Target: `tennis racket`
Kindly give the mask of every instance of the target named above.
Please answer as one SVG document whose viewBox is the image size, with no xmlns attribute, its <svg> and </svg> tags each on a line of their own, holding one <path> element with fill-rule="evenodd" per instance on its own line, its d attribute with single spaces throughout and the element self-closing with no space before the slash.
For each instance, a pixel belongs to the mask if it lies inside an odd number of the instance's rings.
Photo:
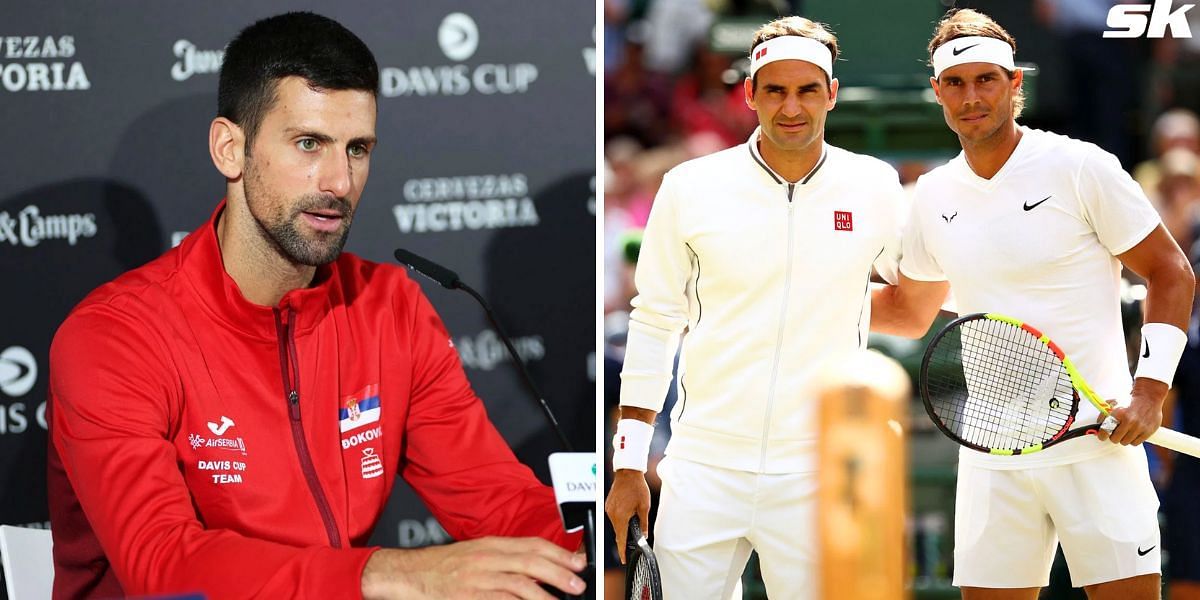
<svg viewBox="0 0 1200 600">
<path fill-rule="evenodd" d="M 640 528 L 638 515 L 633 515 L 629 522 L 626 543 L 626 570 L 625 599 L 630 600 L 662 600 L 661 580 L 658 565 L 651 548 Z"/>
<path fill-rule="evenodd" d="M 925 352 L 920 373 L 920 391 L 926 410 L 936 426 L 946 435 L 963 446 L 993 455 L 1017 455 L 1030 454 L 1080 436 L 1094 434 L 1101 429 L 1111 432 L 1119 423 L 1109 414 L 1110 406 L 1097 396 L 1059 347 L 1040 331 L 1014 318 L 990 313 L 965 315 L 951 322 L 936 335 Z M 1161 427 L 1147 441 L 1188 455 L 1200 457 L 1200 439 Z M 1072 430 L 1082 397 L 1093 404 L 1105 418 L 1102 423 L 1087 423 Z"/>
</svg>

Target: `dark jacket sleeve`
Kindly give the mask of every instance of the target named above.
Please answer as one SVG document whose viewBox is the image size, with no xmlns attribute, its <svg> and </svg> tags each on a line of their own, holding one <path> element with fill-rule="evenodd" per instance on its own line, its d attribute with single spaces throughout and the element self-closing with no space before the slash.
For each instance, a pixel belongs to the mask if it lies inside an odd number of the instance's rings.
<svg viewBox="0 0 1200 600">
<path fill-rule="evenodd" d="M 404 281 L 398 327 L 407 329 L 412 355 L 412 391 L 401 474 L 456 541 L 488 536 L 539 536 L 572 550 L 580 547 L 581 534 L 567 534 L 563 528 L 552 489 L 539 482 L 530 469 L 516 460 L 515 456 L 489 420 L 482 402 L 471 390 L 451 340 L 439 317 L 414 281 Z"/>
<path fill-rule="evenodd" d="M 318 598 L 359 597 L 363 567 L 374 549 L 301 548 L 244 536 L 229 530 L 206 529 L 196 516 L 172 440 L 180 419 L 183 395 L 166 347 L 157 334 L 139 320 L 107 305 L 93 305 L 73 313 L 56 334 L 50 356 L 51 442 L 69 482 L 69 487 L 126 594 L 133 595 L 203 592 L 210 598 Z M 70 568 L 73 561 L 56 550 L 56 567 Z M 58 519 L 51 515 L 55 530 L 61 522 L 79 524 L 83 519 Z"/>
</svg>

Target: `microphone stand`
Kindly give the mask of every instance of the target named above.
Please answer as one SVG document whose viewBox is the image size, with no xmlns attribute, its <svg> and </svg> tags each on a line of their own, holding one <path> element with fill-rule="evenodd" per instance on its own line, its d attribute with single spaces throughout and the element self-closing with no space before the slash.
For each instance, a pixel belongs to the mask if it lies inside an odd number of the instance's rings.
<svg viewBox="0 0 1200 600">
<path fill-rule="evenodd" d="M 461 289 L 476 299 L 483 308 L 488 319 L 501 340 L 519 371 L 524 385 L 537 401 L 550 425 L 557 436 L 564 450 L 570 452 L 574 451 L 573 446 L 562 431 L 556 418 L 529 373 L 524 362 L 520 358 L 508 335 L 504 331 L 496 319 L 490 306 L 482 296 L 474 289 L 460 281 L 456 281 L 454 287 L 449 289 Z"/>
<path fill-rule="evenodd" d="M 524 385 L 537 401 L 551 428 L 555 433 L 561 445 L 566 452 L 574 452 L 573 446 L 562 431 L 556 418 L 532 378 L 508 336 L 499 323 L 491 307 L 481 294 L 461 281 L 455 272 L 404 249 L 396 249 L 394 255 L 397 260 L 436 282 L 446 289 L 465 291 L 479 303 L 496 333 L 503 343 L 508 353 L 517 367 Z M 585 579 L 587 586 L 584 597 L 595 598 L 596 573 L 595 540 L 595 519 L 594 508 L 588 508 L 584 531 L 584 544 L 588 564 Z M 588 582 L 587 574 L 593 575 Z"/>
</svg>

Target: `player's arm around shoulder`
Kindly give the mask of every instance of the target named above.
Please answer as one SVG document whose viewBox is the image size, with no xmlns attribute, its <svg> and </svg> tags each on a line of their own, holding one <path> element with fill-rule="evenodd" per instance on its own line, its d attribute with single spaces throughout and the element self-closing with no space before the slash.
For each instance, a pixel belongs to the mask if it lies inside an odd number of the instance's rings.
<svg viewBox="0 0 1200 600">
<path fill-rule="evenodd" d="M 1129 406 L 1115 409 L 1111 415 L 1121 424 L 1109 435 L 1103 430 L 1097 433 L 1099 438 L 1126 445 L 1142 443 L 1160 427 L 1162 420 L 1162 407 L 1181 354 L 1187 340 L 1186 332 L 1195 291 L 1195 276 L 1187 257 L 1160 223 L 1151 233 L 1133 247 L 1116 257 L 1127 267 L 1143 278 L 1147 285 L 1144 324 L 1142 330 L 1144 352 L 1140 354 Z"/>
<path fill-rule="evenodd" d="M 914 339 L 921 338 L 928 330 L 946 299 L 950 284 L 946 281 L 925 281 L 909 278 L 901 271 L 898 284 L 883 286 L 872 291 L 870 331 Z"/>
<path fill-rule="evenodd" d="M 923 336 L 937 315 L 949 292 L 949 282 L 936 277 L 922 278 L 911 277 L 904 271 L 916 265 L 924 271 L 936 274 L 930 263 L 934 261 L 927 254 L 918 228 L 916 208 L 899 184 L 898 173 L 889 165 L 877 160 L 879 176 L 877 186 L 886 198 L 895 220 L 895 236 L 885 249 L 884 254 L 892 256 L 890 261 L 877 261 L 876 271 L 891 283 L 872 289 L 870 331 L 914 339 Z M 880 270 L 881 262 L 886 268 Z"/>
</svg>

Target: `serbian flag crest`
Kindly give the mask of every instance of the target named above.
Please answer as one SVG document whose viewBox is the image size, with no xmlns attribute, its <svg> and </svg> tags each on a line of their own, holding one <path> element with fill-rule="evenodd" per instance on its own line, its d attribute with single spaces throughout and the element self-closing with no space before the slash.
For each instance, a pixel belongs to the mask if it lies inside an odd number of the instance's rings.
<svg viewBox="0 0 1200 600">
<path fill-rule="evenodd" d="M 356 429 L 372 423 L 378 422 L 380 418 L 381 407 L 378 384 L 371 384 L 354 394 L 344 397 L 339 407 L 339 428 L 342 433 Z"/>
</svg>

